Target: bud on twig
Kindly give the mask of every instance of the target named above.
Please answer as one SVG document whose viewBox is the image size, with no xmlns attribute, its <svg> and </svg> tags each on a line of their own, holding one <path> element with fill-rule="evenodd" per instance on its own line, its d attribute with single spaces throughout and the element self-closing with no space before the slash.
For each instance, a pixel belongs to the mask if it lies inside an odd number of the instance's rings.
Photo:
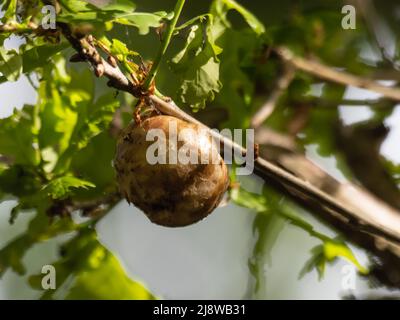
<svg viewBox="0 0 400 320">
<path fill-rule="evenodd" d="M 98 64 L 95 69 L 95 73 L 96 77 L 100 77 L 104 74 L 105 70 L 105 68 L 103 64 Z"/>
<path fill-rule="evenodd" d="M 108 63 L 113 67 L 116 68 L 117 66 L 117 62 L 115 58 L 113 56 L 109 55 L 107 59 Z"/>
</svg>

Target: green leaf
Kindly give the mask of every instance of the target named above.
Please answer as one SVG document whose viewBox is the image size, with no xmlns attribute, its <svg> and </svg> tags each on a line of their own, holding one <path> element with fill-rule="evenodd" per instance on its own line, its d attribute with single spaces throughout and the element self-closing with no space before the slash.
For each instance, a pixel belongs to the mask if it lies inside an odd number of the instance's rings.
<svg viewBox="0 0 400 320">
<path fill-rule="evenodd" d="M 126 59 L 127 58 L 131 56 L 136 56 L 140 55 L 136 52 L 131 50 L 127 47 L 125 43 L 122 42 L 117 39 L 112 39 L 112 42 L 110 46 L 110 52 L 114 55 L 121 61 L 125 61 Z"/>
<path fill-rule="evenodd" d="M 354 264 L 362 274 L 367 274 L 369 271 L 360 264 L 348 246 L 344 242 L 337 239 L 332 239 L 325 235 L 315 230 L 313 226 L 301 218 L 295 211 L 299 210 L 290 202 L 270 188 L 264 187 L 262 195 L 255 194 L 247 191 L 240 187 L 236 187 L 230 189 L 230 197 L 236 204 L 253 210 L 259 213 L 269 213 L 267 217 L 273 214 L 285 220 L 307 232 L 309 235 L 322 241 L 322 244 L 312 249 L 312 257 L 306 263 L 300 273 L 300 278 L 315 268 L 316 268 L 321 279 L 325 270 L 326 263 L 332 263 L 338 258 L 343 258 Z M 252 261 L 255 263 L 249 265 L 252 272 L 260 277 L 258 268 L 256 262 Z M 231 181 L 235 181 L 234 175 Z M 259 230 L 260 235 L 264 234 Z M 260 242 L 260 246 L 264 242 Z M 269 221 L 267 218 L 265 221 Z"/>
<path fill-rule="evenodd" d="M 365 274 L 363 275 L 368 274 L 368 270 L 360 264 L 356 258 L 351 250 L 344 242 L 335 240 L 331 240 L 329 241 L 325 241 L 324 246 L 324 254 L 327 260 L 330 262 L 334 261 L 337 258 L 343 258 L 354 264 L 358 269 L 360 273 Z"/>
<path fill-rule="evenodd" d="M 243 207 L 253 210 L 258 213 L 265 213 L 269 211 L 269 207 L 267 199 L 262 195 L 257 194 L 247 191 L 240 187 L 233 187 L 230 191 L 230 197 L 232 201 L 236 204 Z"/>
<path fill-rule="evenodd" d="M 259 298 L 265 298 L 268 278 L 266 271 L 266 264 L 271 262 L 271 252 L 279 236 L 285 225 L 284 220 L 277 214 L 272 213 L 268 215 L 260 214 L 255 217 L 253 224 L 253 231 L 257 240 L 254 246 L 252 256 L 249 258 L 248 265 L 250 272 L 256 281 L 253 289 L 253 294 L 252 298 L 258 299 Z"/>
<path fill-rule="evenodd" d="M 225 29 L 222 31 L 217 29 L 216 32 L 221 32 L 216 40 L 217 45 L 225 49 L 220 56 L 221 63 L 220 72 L 220 81 L 224 84 L 216 99 L 215 104 L 220 105 L 227 109 L 229 116 L 229 120 L 221 125 L 225 127 L 234 128 L 249 128 L 250 119 L 253 114 L 252 105 L 255 89 L 254 81 L 255 77 L 254 57 L 259 55 L 262 47 L 262 42 L 258 36 L 250 30 L 237 31 L 230 29 Z"/>
<path fill-rule="evenodd" d="M 306 274 L 314 270 L 315 267 L 316 271 L 317 269 L 319 281 L 323 278 L 325 271 L 326 264 L 326 260 L 324 256 L 323 247 L 323 245 L 319 245 L 311 249 L 311 254 L 312 254 L 311 258 L 307 261 L 302 269 L 299 274 L 299 279 L 303 278 Z"/>
<path fill-rule="evenodd" d="M 8 165 L 6 163 L 0 162 L 0 174 L 2 174 L 8 167 Z"/>
<path fill-rule="evenodd" d="M 45 186 L 42 191 L 53 199 L 64 199 L 72 194 L 73 190 L 70 189 L 82 188 L 86 189 L 89 188 L 93 188 L 96 186 L 92 183 L 84 180 L 82 180 L 72 176 L 63 176 L 53 180 Z"/>
<path fill-rule="evenodd" d="M 89 70 L 85 69 L 81 72 L 77 72 L 72 69 L 68 70 L 70 75 L 66 75 L 64 60 L 57 58 L 55 67 L 52 63 L 49 68 L 45 68 L 45 78 L 53 81 L 42 81 L 39 91 L 39 98 L 41 126 L 39 136 L 42 158 L 44 162 L 43 168 L 47 172 L 57 171 L 63 174 L 67 171 L 71 159 L 97 135 L 106 130 L 119 103 L 113 92 L 109 92 L 93 102 L 94 90 L 93 76 Z"/>
<path fill-rule="evenodd" d="M 264 35 L 261 37 L 258 33 L 249 28 L 237 29 L 233 28 L 227 17 L 229 11 L 237 4 L 233 2 L 226 2 L 222 0 L 215 0 L 211 7 L 210 12 L 214 17 L 214 22 L 212 28 L 212 32 L 216 44 L 224 49 L 220 57 L 221 62 L 220 73 L 220 81 L 224 84 L 216 100 L 216 104 L 222 106 L 228 110 L 229 116 L 228 120 L 222 124 L 224 127 L 235 128 L 247 128 L 250 124 L 250 119 L 253 114 L 252 106 L 255 88 L 256 71 L 262 65 L 255 65 L 255 57 L 261 56 L 261 53 L 267 42 Z M 268 79 L 271 75 L 262 75 L 263 79 Z M 256 30 L 261 33 L 263 27 Z"/>
<path fill-rule="evenodd" d="M 78 24 L 81 23 L 89 23 L 97 27 L 101 27 L 103 25 L 107 22 L 112 20 L 115 14 L 117 13 L 121 14 L 121 11 L 111 10 L 104 10 L 94 5 L 81 0 L 60 0 L 61 7 L 65 9 L 60 12 L 57 17 L 57 21 L 61 22 Z"/>
<path fill-rule="evenodd" d="M 76 152 L 84 148 L 89 144 L 90 140 L 102 132 L 107 129 L 113 117 L 115 111 L 119 105 L 119 101 L 115 99 L 115 94 L 112 91 L 98 98 L 94 104 L 89 104 L 85 103 L 80 106 L 80 110 L 79 117 L 71 137 L 69 146 L 61 156 L 55 168 L 56 171 L 62 171 L 66 170 Z"/>
<path fill-rule="evenodd" d="M 107 129 L 113 117 L 115 111 L 119 105 L 119 101 L 115 99 L 115 92 L 109 92 L 98 98 L 94 104 L 87 106 L 86 114 L 84 117 L 84 113 L 81 113 L 79 120 L 76 126 L 70 143 L 76 146 L 79 150 L 85 147 L 91 139 L 106 129 Z"/>
<path fill-rule="evenodd" d="M 79 73 L 70 68 L 68 76 L 65 69 L 65 60 L 60 57 L 56 57 L 54 63 L 49 64 L 49 67 L 44 69 L 44 78 L 52 80 L 42 81 L 38 91 L 39 95 L 39 102 L 41 125 L 39 133 L 39 142 L 43 159 L 45 162 L 44 169 L 48 172 L 52 171 L 60 155 L 69 147 L 72 134 L 77 123 L 81 109 L 85 110 L 91 103 L 94 92 L 94 88 L 93 77 L 90 71 L 86 69 Z"/>
<path fill-rule="evenodd" d="M 93 253 L 91 259 L 97 256 L 98 262 L 91 265 L 94 267 L 86 272 L 80 272 L 65 299 L 70 299 L 74 300 L 81 299 L 103 299 L 126 300 L 152 300 L 156 298 L 139 282 L 130 279 L 115 256 L 104 247 L 99 244 Z M 112 279 L 109 278 L 112 274 Z"/>
<path fill-rule="evenodd" d="M 6 77 L 8 81 L 16 81 L 19 77 L 22 71 L 22 58 L 20 54 L 14 50 L 7 51 L 5 48 L 0 48 L 0 71 L 4 77 Z"/>
<path fill-rule="evenodd" d="M 81 189 L 79 193 L 79 198 L 83 197 L 88 198 L 97 197 L 101 197 L 115 188 L 115 171 L 111 164 L 113 160 L 115 152 L 115 140 L 111 138 L 107 132 L 103 132 L 91 140 L 89 144 L 83 149 L 79 153 L 75 154 L 72 160 L 71 169 L 75 174 L 83 179 L 90 181 L 96 185 L 95 189 L 91 188 L 86 190 Z M 96 158 L 96 162 L 92 160 Z"/>
<path fill-rule="evenodd" d="M 335 131 L 337 127 L 339 116 L 338 108 L 320 108 L 311 108 L 307 126 L 304 131 L 305 135 L 304 139 L 302 139 L 304 144 L 318 144 L 317 152 L 322 156 L 330 156 L 335 153 L 335 139 L 336 134 Z M 341 101 L 345 92 L 345 88 L 341 86 L 332 84 L 325 84 L 323 92 L 323 98 L 335 101 Z"/>
<path fill-rule="evenodd" d="M 222 49 L 215 44 L 213 38 L 211 30 L 212 21 L 209 17 L 206 22 L 194 25 L 191 28 L 184 49 L 177 54 L 172 60 L 171 68 L 177 75 L 180 82 L 180 89 L 179 93 L 182 101 L 190 105 L 196 110 L 204 108 L 207 100 L 212 102 L 216 93 L 220 91 L 222 85 L 219 79 L 219 70 L 220 62 L 217 56 L 221 53 Z"/>
<path fill-rule="evenodd" d="M 319 245 L 311 250 L 312 256 L 310 260 L 308 260 L 300 273 L 300 278 L 315 267 L 319 274 L 320 279 L 323 277 L 325 269 L 326 262 L 333 263 L 338 257 L 343 258 L 354 264 L 362 274 L 367 274 L 368 270 L 361 265 L 345 242 L 341 241 L 337 238 L 331 238 L 315 230 L 313 226 L 300 217 L 295 211 L 299 210 L 290 202 L 285 201 L 280 203 L 279 210 L 280 215 L 293 225 L 300 228 L 309 234 L 309 235 L 322 241 L 322 245 Z"/>
<path fill-rule="evenodd" d="M 136 12 L 134 4 L 127 1 L 114 1 L 114 2 L 102 7 L 98 7 L 79 0 L 64 0 L 60 2 L 68 10 L 58 15 L 57 20 L 63 22 L 71 23 L 88 22 L 95 25 L 103 24 L 111 22 L 135 27 L 139 29 L 139 34 L 147 34 L 152 26 L 155 28 L 161 25 L 162 20 L 171 18 L 171 15 L 163 11 L 151 13 L 143 12 Z"/>
<path fill-rule="evenodd" d="M 255 96 L 255 83 L 261 78 L 263 83 L 274 75 L 266 74 L 257 75 L 260 69 L 265 69 L 268 65 L 256 63 L 256 58 L 262 56 L 262 52 L 269 43 L 264 27 L 250 12 L 234 1 L 214 0 L 210 9 L 210 14 L 214 16 L 212 29 L 212 33 L 215 39 L 215 43 L 223 49 L 222 53 L 219 57 L 221 61 L 220 72 L 220 80 L 223 86 L 216 98 L 215 105 L 221 106 L 229 111 L 226 121 L 221 124 L 221 126 L 231 128 L 248 128 L 250 124 L 250 119 L 254 113 L 253 104 Z M 228 14 L 230 10 L 235 10 L 244 17 L 250 28 L 234 28 L 228 18 Z"/>
<path fill-rule="evenodd" d="M 82 0 L 59 0 L 59 2 L 61 5 L 61 6 L 65 8 L 69 11 L 74 13 L 78 13 L 80 12 L 96 10 L 98 8 L 93 5 Z"/>
<path fill-rule="evenodd" d="M 7 35 L 3 34 L 0 34 L 0 47 L 2 47 L 5 39 L 7 38 Z"/>
<path fill-rule="evenodd" d="M 23 264 L 22 260 L 26 252 L 33 245 L 33 241 L 28 234 L 19 237 L 13 240 L 6 246 L 0 250 L 0 279 L 7 269 L 10 268 L 15 272 L 20 275 L 25 274 L 26 270 Z"/>
<path fill-rule="evenodd" d="M 265 28 L 263 24 L 250 12 L 245 8 L 235 1 L 233 0 L 214 0 L 213 4 L 212 4 L 210 12 L 215 15 L 219 19 L 224 22 L 225 25 L 230 25 L 227 19 L 227 15 L 229 10 L 236 10 L 245 20 L 253 31 L 258 35 L 265 34 Z"/>
<path fill-rule="evenodd" d="M 44 84 L 39 88 L 40 104 L 40 109 L 41 127 L 39 133 L 39 140 L 42 157 L 45 162 L 44 168 L 47 172 L 51 172 L 60 154 L 61 154 L 68 148 L 73 129 L 78 119 L 78 114 L 71 104 L 70 100 L 75 92 L 71 90 L 69 92 L 68 90 L 69 96 L 61 95 L 59 91 L 60 87 L 52 83 L 48 85 Z"/>
<path fill-rule="evenodd" d="M 306 263 L 299 275 L 299 278 L 301 278 L 306 274 L 310 272 L 315 268 L 317 269 L 320 281 L 323 278 L 327 263 L 331 264 L 337 261 L 338 257 L 344 259 L 352 263 L 358 270 L 361 274 L 365 275 L 369 273 L 368 269 L 364 267 L 360 264 L 355 256 L 351 250 L 344 242 L 334 239 L 327 239 L 322 244 L 315 247 L 311 250 L 312 256 Z"/>
<path fill-rule="evenodd" d="M 15 20 L 16 11 L 17 7 L 17 0 L 6 0 L 6 1 L 1 8 L 2 11 L 5 11 L 4 15 L 1 20 L 2 23 L 6 23 L 9 20 Z"/>
<path fill-rule="evenodd" d="M 166 12 L 162 11 L 160 12 L 151 13 L 139 12 L 135 12 L 127 14 L 118 14 L 114 16 L 113 22 L 124 25 L 133 26 L 138 28 L 140 34 L 144 35 L 148 33 L 151 27 L 156 28 L 161 25 L 163 19 L 169 19 L 170 15 Z"/>
<path fill-rule="evenodd" d="M 38 120 L 35 112 L 35 108 L 31 106 L 24 106 L 22 110 L 14 110 L 14 114 L 7 118 L 0 119 L 0 153 L 9 157 L 17 164 L 23 164 L 37 166 L 40 161 L 37 142 Z"/>
<path fill-rule="evenodd" d="M 0 250 L 0 278 L 8 268 L 10 268 L 22 276 L 26 271 L 25 267 L 23 263 L 23 259 L 27 251 L 34 245 L 40 242 L 45 241 L 58 235 L 71 232 L 77 229 L 78 225 L 74 224 L 70 218 L 64 218 L 56 220 L 51 223 L 48 216 L 41 209 L 39 211 L 29 224 L 28 230 L 23 234 L 13 240 Z M 45 205 L 43 201 L 37 205 Z"/>
<path fill-rule="evenodd" d="M 399 187 L 400 189 L 400 164 L 396 163 L 393 162 L 385 158 L 382 159 L 384 165 L 386 169 L 392 177 L 392 178 Z"/>
<path fill-rule="evenodd" d="M 42 295 L 42 299 L 53 299 L 54 297 L 66 299 L 156 299 L 142 284 L 129 278 L 114 255 L 99 242 L 95 231 L 91 229 L 82 229 L 79 234 L 63 246 L 62 251 L 62 259 L 51 264 L 55 267 L 57 274 L 57 283 L 56 290 L 48 291 Z M 42 273 L 29 278 L 30 285 L 35 289 L 42 290 L 41 285 Z M 68 277 L 70 285 L 66 283 Z M 63 292 L 65 296 L 60 296 Z"/>
<path fill-rule="evenodd" d="M 27 50 L 23 52 L 22 56 L 23 66 L 23 73 L 27 73 L 31 72 L 37 68 L 41 67 L 49 63 L 49 59 L 53 57 L 56 54 L 68 47 L 68 43 L 62 43 L 58 45 L 46 45 L 36 46 Z"/>
<path fill-rule="evenodd" d="M 115 11 L 129 12 L 135 10 L 136 6 L 131 0 L 116 0 L 112 1 L 105 6 L 101 6 L 101 10 L 110 11 L 110 10 Z"/>
<path fill-rule="evenodd" d="M 40 190 L 41 186 L 41 182 L 35 171 L 33 167 L 19 165 L 17 164 L 3 170 L 0 174 L 0 189 L 4 194 L 8 194 L 12 195 L 16 197 L 25 197 L 31 195 Z"/>
</svg>

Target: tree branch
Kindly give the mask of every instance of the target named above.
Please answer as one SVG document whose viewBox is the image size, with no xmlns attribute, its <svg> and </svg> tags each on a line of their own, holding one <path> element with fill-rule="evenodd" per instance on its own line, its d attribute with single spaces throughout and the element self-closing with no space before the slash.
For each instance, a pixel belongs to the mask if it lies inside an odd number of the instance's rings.
<svg viewBox="0 0 400 320">
<path fill-rule="evenodd" d="M 26 26 L 22 26 L 18 23 L 12 22 L 11 22 L 1 25 L 0 26 L 0 33 L 14 33 L 18 34 L 23 33 L 37 33 L 44 29 L 39 28 L 36 24 L 35 24 L 31 22 Z"/>
<path fill-rule="evenodd" d="M 393 100 L 400 101 L 400 89 L 395 87 L 390 87 L 384 86 L 372 80 L 355 76 L 343 71 L 338 71 L 317 61 L 304 59 L 293 54 L 288 48 L 281 47 L 274 50 L 282 60 L 296 68 L 303 71 L 323 79 L 348 86 L 348 85 L 373 91 Z"/>
<path fill-rule="evenodd" d="M 395 42 L 393 30 L 391 30 L 389 26 L 378 14 L 373 2 L 370 0 L 354 0 L 355 4 L 357 8 L 361 13 L 362 17 L 363 17 L 370 34 L 377 47 L 380 51 L 381 57 L 383 61 L 393 67 L 394 70 L 399 71 L 395 69 L 397 64 L 395 60 L 387 51 L 389 44 Z"/>
<path fill-rule="evenodd" d="M 280 98 L 285 92 L 289 86 L 293 79 L 295 74 L 294 69 L 290 66 L 284 66 L 284 70 L 282 75 L 278 79 L 275 86 L 268 99 L 260 108 L 253 117 L 251 121 L 251 127 L 258 127 L 271 115 L 275 108 Z"/>
<path fill-rule="evenodd" d="M 43 29 L 41 25 L 37 25 L 33 22 L 29 22 L 26 24 L 20 24 L 16 22 L 8 22 L 8 23 L 1 25 L 0 26 L 0 34 L 10 34 L 23 35 L 30 34 L 36 36 L 40 36 L 53 37 L 57 39 L 59 37 L 59 33 L 58 30 L 50 29 Z"/>
</svg>

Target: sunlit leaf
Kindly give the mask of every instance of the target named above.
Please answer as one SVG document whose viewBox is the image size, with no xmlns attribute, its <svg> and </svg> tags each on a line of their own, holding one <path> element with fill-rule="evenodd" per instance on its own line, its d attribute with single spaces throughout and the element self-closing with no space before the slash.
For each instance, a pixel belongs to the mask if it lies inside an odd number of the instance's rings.
<svg viewBox="0 0 400 320">
<path fill-rule="evenodd" d="M 62 247 L 63 257 L 58 261 L 51 264 L 56 268 L 57 276 L 57 289 L 52 291 L 48 291 L 43 294 L 42 299 L 50 299 L 57 298 L 58 291 L 63 285 L 68 278 L 72 280 L 69 286 L 59 291 L 64 291 L 65 295 L 58 298 L 71 299 L 154 299 L 155 297 L 140 283 L 129 278 L 114 255 L 108 250 L 97 240 L 97 236 L 94 230 L 86 229 L 79 232 L 77 236 Z M 42 291 L 41 280 L 43 275 L 40 274 L 35 276 L 30 277 L 29 281 L 32 287 Z"/>
<path fill-rule="evenodd" d="M 368 270 L 360 264 L 350 249 L 344 242 L 338 241 L 334 241 L 330 240 L 332 241 L 326 241 L 324 244 L 324 254 L 328 261 L 332 261 L 339 257 L 343 258 L 354 264 L 358 269 L 360 273 L 364 274 L 368 274 Z"/>
<path fill-rule="evenodd" d="M 229 10 L 234 10 L 238 12 L 245 20 L 254 32 L 259 35 L 265 33 L 265 28 L 263 24 L 249 11 L 244 7 L 237 2 L 233 0 L 215 0 L 212 5 L 211 12 L 224 22 L 226 25 L 230 25 L 228 21 L 226 16 Z"/>
<path fill-rule="evenodd" d="M 6 11 L 4 13 L 4 15 L 1 20 L 4 23 L 8 21 L 9 20 L 15 20 L 15 16 L 17 7 L 17 0 L 5 0 L 5 3 L 1 6 L 2 11 Z"/>
<path fill-rule="evenodd" d="M 92 183 L 72 176 L 62 176 L 64 177 L 57 178 L 53 180 L 49 183 L 43 188 L 43 192 L 50 196 L 54 199 L 63 199 L 70 195 L 74 191 L 71 189 L 82 188 L 86 189 L 89 188 L 93 188 L 96 186 Z"/>
<path fill-rule="evenodd" d="M 147 34 L 150 28 L 156 28 L 160 26 L 163 19 L 170 19 L 172 15 L 168 15 L 165 11 L 152 13 L 142 12 L 136 12 L 134 4 L 127 1 L 115 1 L 107 5 L 98 7 L 79 0 L 63 0 L 61 4 L 69 10 L 65 12 L 61 12 L 58 17 L 58 21 L 70 23 L 79 23 L 86 22 L 95 25 L 110 23 L 114 23 L 137 27 L 140 34 Z"/>
<path fill-rule="evenodd" d="M 112 39 L 112 41 L 110 44 L 110 52 L 117 57 L 120 61 L 124 61 L 126 58 L 139 55 L 137 52 L 131 50 L 127 47 L 125 43 L 122 42 L 117 39 Z"/>
<path fill-rule="evenodd" d="M 82 0 L 59 0 L 60 4 L 64 7 L 69 11 L 75 13 L 77 13 L 87 11 L 95 10 L 96 8 L 95 6 L 91 4 L 86 1 Z"/>
<path fill-rule="evenodd" d="M 107 129 L 113 117 L 114 112 L 119 105 L 119 101 L 114 98 L 114 92 L 109 92 L 100 97 L 92 104 L 85 103 L 81 105 L 80 116 L 75 126 L 70 140 L 70 144 L 68 148 L 61 156 L 55 170 L 61 171 L 66 169 L 75 153 L 87 146 L 91 139 Z"/>
<path fill-rule="evenodd" d="M 118 11 L 127 12 L 133 11 L 136 7 L 135 3 L 131 0 L 112 0 L 114 1 L 110 1 L 108 4 L 101 6 L 102 11 L 103 10 L 114 10 Z"/>
<path fill-rule="evenodd" d="M 253 210 L 256 212 L 268 212 L 269 208 L 267 199 L 262 195 L 255 194 L 248 191 L 240 187 L 235 187 L 230 189 L 230 197 L 232 201 L 236 204 L 243 207 Z"/>
<path fill-rule="evenodd" d="M 360 264 L 355 256 L 351 250 L 344 242 L 333 239 L 329 239 L 322 242 L 324 243 L 315 247 L 311 250 L 312 256 L 305 264 L 298 277 L 301 278 L 306 274 L 310 272 L 315 268 L 318 272 L 319 277 L 320 281 L 323 277 L 326 269 L 326 263 L 332 263 L 336 262 L 338 258 L 344 259 L 350 262 L 357 268 L 360 273 L 364 275 L 368 274 L 368 269 L 364 267 Z"/>
</svg>

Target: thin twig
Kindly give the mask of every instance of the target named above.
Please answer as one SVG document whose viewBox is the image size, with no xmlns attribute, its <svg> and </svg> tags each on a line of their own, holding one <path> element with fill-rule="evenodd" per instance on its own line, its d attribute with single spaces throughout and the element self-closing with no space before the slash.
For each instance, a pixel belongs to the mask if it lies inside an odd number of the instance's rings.
<svg viewBox="0 0 400 320">
<path fill-rule="evenodd" d="M 256 128 L 260 126 L 273 112 L 279 100 L 289 86 L 293 79 L 295 74 L 294 69 L 290 66 L 285 66 L 283 73 L 278 79 L 275 86 L 268 99 L 260 108 L 252 118 L 251 121 L 251 127 Z"/>
<path fill-rule="evenodd" d="M 338 71 L 317 61 L 304 59 L 304 58 L 297 56 L 288 49 L 289 48 L 281 47 L 274 50 L 285 62 L 286 62 L 298 69 L 323 79 L 341 84 L 343 85 L 356 87 L 370 90 L 396 101 L 400 101 L 400 89 L 395 87 L 390 87 L 384 86 L 372 80 L 356 76 L 343 71 Z"/>
<path fill-rule="evenodd" d="M 81 57 L 82 61 L 88 61 L 95 70 L 96 76 L 100 76 L 105 75 L 109 80 L 108 85 L 122 91 L 130 92 L 132 94 L 136 97 L 140 95 L 139 89 L 130 81 L 128 79 L 120 69 L 118 66 L 114 67 L 100 56 L 94 46 L 88 42 L 86 38 L 78 39 L 72 35 L 72 33 L 68 25 L 64 23 L 58 23 L 59 28 L 61 29 L 63 34 L 70 43 Z"/>
<path fill-rule="evenodd" d="M 312 97 L 309 102 L 311 106 L 316 107 L 328 107 L 337 108 L 338 106 L 353 107 L 368 106 L 372 108 L 389 108 L 393 107 L 395 103 L 392 100 L 383 98 L 379 99 L 344 99 L 340 100 L 328 99 L 317 97 Z"/>
<path fill-rule="evenodd" d="M 0 33 L 17 33 L 15 34 L 24 33 L 35 33 L 43 29 L 39 29 L 39 28 L 36 24 L 32 23 L 30 23 L 26 26 L 20 24 L 15 22 L 10 22 L 0 26 Z"/>
<path fill-rule="evenodd" d="M 177 0 L 174 10 L 174 16 L 172 20 L 168 25 L 165 36 L 162 40 L 161 46 L 155 59 L 152 65 L 148 75 L 143 85 L 143 90 L 147 91 L 153 82 L 157 73 L 159 67 L 162 59 L 166 52 L 169 44 L 175 29 L 176 24 L 178 20 L 184 5 L 185 0 Z"/>
<path fill-rule="evenodd" d="M 365 21 L 368 29 L 381 54 L 382 60 L 390 64 L 394 68 L 396 68 L 396 63 L 390 55 L 387 50 L 388 44 L 397 42 L 392 31 L 386 23 L 379 15 L 376 11 L 376 8 L 371 0 L 355 0 L 356 5 L 359 10 Z"/>
<path fill-rule="evenodd" d="M 54 29 L 43 29 L 42 26 L 38 25 L 33 22 L 29 22 L 26 24 L 21 24 L 17 22 L 12 21 L 2 25 L 0 25 L 0 34 L 6 34 L 25 35 L 29 34 L 31 35 L 38 36 L 42 36 L 57 37 L 58 35 L 58 31 Z"/>
</svg>

